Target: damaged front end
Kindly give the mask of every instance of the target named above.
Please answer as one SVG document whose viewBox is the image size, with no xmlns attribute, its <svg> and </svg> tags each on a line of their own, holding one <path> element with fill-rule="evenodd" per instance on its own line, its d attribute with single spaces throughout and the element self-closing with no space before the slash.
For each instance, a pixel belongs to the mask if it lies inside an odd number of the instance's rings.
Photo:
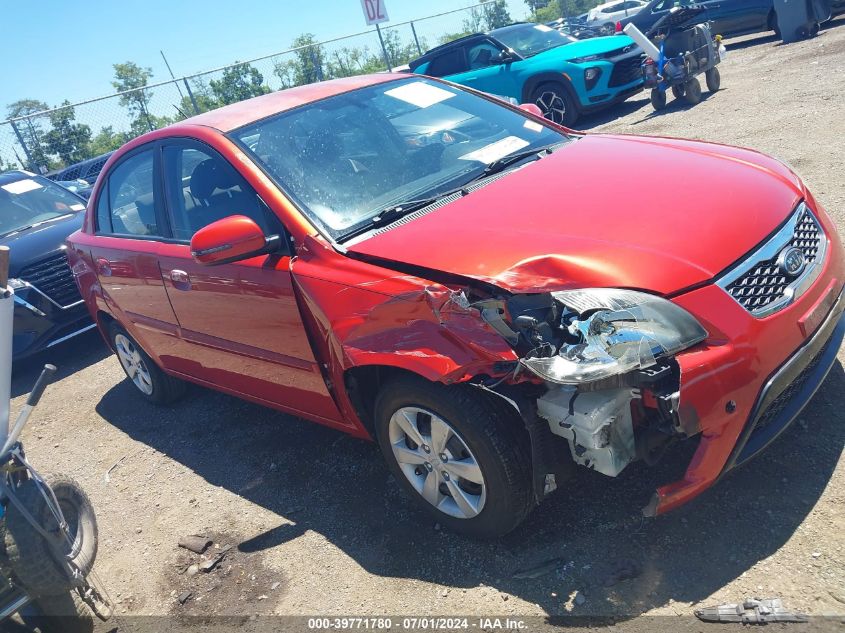
<svg viewBox="0 0 845 633">
<path fill-rule="evenodd" d="M 541 451 L 540 423 L 553 435 L 566 440 L 574 463 L 614 477 L 637 458 L 653 464 L 672 441 L 698 433 L 696 420 L 680 414 L 680 369 L 673 355 L 704 340 L 708 333 L 687 311 L 667 300 L 641 292 L 600 288 L 486 299 L 473 303 L 485 321 L 512 345 L 520 359 L 504 390 L 502 382 L 492 388 L 516 402 L 532 436 L 535 459 L 535 492 L 538 498 L 554 489 L 556 469 L 551 463 L 555 457 Z M 514 395 L 522 386 L 522 397 Z"/>
</svg>

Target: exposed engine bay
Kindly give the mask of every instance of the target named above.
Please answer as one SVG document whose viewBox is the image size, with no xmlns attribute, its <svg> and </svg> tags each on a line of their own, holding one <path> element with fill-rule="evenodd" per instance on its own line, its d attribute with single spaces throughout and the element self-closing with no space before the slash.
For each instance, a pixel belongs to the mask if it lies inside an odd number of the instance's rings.
<svg viewBox="0 0 845 633">
<path fill-rule="evenodd" d="M 680 419 L 680 370 L 672 355 L 703 340 L 708 334 L 691 315 L 666 299 L 634 291 L 610 289 L 588 289 L 480 300 L 470 305 L 480 311 L 483 319 L 509 342 L 520 358 L 510 382 L 526 381 L 538 387 L 533 414 L 547 424 L 551 434 L 566 439 L 574 463 L 614 477 L 637 458 L 653 464 L 674 440 L 698 433 L 696 421 Z"/>
</svg>

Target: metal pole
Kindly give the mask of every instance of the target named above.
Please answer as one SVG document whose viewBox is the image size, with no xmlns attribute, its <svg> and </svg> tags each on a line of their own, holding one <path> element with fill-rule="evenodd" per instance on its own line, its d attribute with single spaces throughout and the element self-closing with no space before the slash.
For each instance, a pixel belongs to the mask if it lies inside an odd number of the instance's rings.
<svg viewBox="0 0 845 633">
<path fill-rule="evenodd" d="M 392 72 L 391 62 L 385 46 L 383 38 L 378 23 L 376 23 L 376 28 L 381 45 L 385 61 L 389 72 Z"/>
<path fill-rule="evenodd" d="M 9 247 L 0 245 L 0 446 L 5 444 L 9 431 L 12 352 L 14 294 L 12 288 L 7 288 L 9 269 Z"/>
<path fill-rule="evenodd" d="M 14 120 L 10 121 L 11 126 L 17 137 L 18 141 L 22 147 L 26 156 L 27 160 L 27 167 L 31 169 L 35 164 L 31 154 L 28 147 L 25 142 Z"/>
<path fill-rule="evenodd" d="M 187 91 L 193 107 L 195 114 L 200 114 L 200 110 L 198 106 L 197 102 L 186 78 L 182 78 Z"/>
<path fill-rule="evenodd" d="M 410 24 L 412 32 L 418 52 L 421 56 L 423 53 L 415 28 L 414 23 L 415 22 L 411 21 Z"/>
<path fill-rule="evenodd" d="M 184 99 L 184 96 L 181 90 L 173 72 L 162 50 L 159 51 L 173 80 L 180 95 L 180 98 Z"/>
</svg>

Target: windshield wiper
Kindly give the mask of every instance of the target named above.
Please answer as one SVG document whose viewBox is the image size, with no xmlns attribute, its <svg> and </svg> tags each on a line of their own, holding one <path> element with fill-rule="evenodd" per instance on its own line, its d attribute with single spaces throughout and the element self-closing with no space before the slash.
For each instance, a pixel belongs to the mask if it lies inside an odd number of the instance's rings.
<svg viewBox="0 0 845 633">
<path fill-rule="evenodd" d="M 514 153 L 505 156 L 488 163 L 480 175 L 473 180 L 481 179 L 500 172 L 510 166 L 530 157 L 536 156 L 538 160 L 543 154 L 547 155 L 552 153 L 553 150 L 551 146 L 540 148 L 535 148 Z"/>
</svg>

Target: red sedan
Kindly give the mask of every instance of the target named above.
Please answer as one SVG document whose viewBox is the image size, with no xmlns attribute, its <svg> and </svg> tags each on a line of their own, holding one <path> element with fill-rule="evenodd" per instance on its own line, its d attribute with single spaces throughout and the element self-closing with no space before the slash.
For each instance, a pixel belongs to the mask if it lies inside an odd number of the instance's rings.
<svg viewBox="0 0 845 633">
<path fill-rule="evenodd" d="M 140 395 L 157 404 L 172 401 L 191 381 L 377 441 L 393 474 L 418 503 L 446 526 L 479 536 L 506 533 L 580 465 L 613 478 L 635 459 L 653 463 L 678 442 L 698 443 L 684 478 L 659 488 L 643 512 L 656 515 L 690 500 L 776 438 L 807 403 L 833 364 L 845 330 L 843 249 L 833 223 L 798 177 L 780 161 L 749 150 L 686 140 L 576 133 L 510 105 L 441 81 L 403 75 L 383 75 L 326 82 L 275 93 L 225 107 L 135 139 L 113 155 L 96 183 L 83 229 L 69 238 L 72 268 L 91 314 Z"/>
</svg>

